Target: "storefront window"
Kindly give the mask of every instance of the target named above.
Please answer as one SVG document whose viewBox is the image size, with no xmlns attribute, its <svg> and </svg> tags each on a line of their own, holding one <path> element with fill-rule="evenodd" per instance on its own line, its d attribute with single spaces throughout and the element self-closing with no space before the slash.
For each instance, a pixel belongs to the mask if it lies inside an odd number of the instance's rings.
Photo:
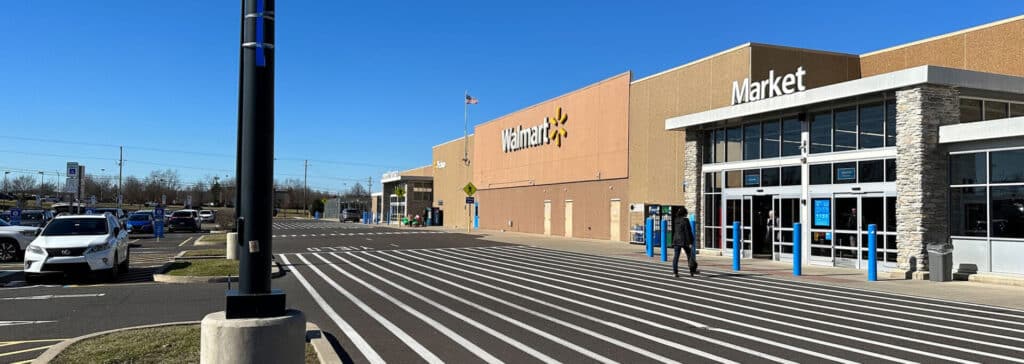
<svg viewBox="0 0 1024 364">
<path fill-rule="evenodd" d="M 719 178 L 720 174 L 716 172 L 717 173 L 705 173 L 705 192 L 721 192 L 721 182 Z"/>
<path fill-rule="evenodd" d="M 983 119 L 982 110 L 982 101 L 980 100 L 961 98 L 960 101 L 960 123 L 980 121 Z"/>
<path fill-rule="evenodd" d="M 964 187 L 962 188 L 951 188 L 949 201 L 950 207 L 950 234 L 953 236 L 986 236 L 987 232 L 986 219 L 986 193 L 984 187 Z"/>
<path fill-rule="evenodd" d="M 742 130 L 740 127 L 726 128 L 726 161 L 729 162 L 742 160 Z"/>
<path fill-rule="evenodd" d="M 744 126 L 744 139 L 743 160 L 753 160 L 760 159 L 761 155 L 760 151 L 761 127 L 761 123 L 754 123 Z"/>
<path fill-rule="evenodd" d="M 886 111 L 885 109 L 886 138 L 885 146 L 895 146 L 896 144 L 897 129 L 896 118 L 896 102 L 893 98 L 885 102 Z"/>
<path fill-rule="evenodd" d="M 1006 151 L 995 151 L 990 153 L 990 165 L 991 183 L 1003 183 L 1024 182 L 1024 150 L 1010 150 Z"/>
<path fill-rule="evenodd" d="M 726 171 L 726 188 L 738 188 L 742 186 L 742 171 Z"/>
<path fill-rule="evenodd" d="M 897 177 L 896 159 L 887 159 L 885 162 L 885 181 L 890 182 L 896 181 Z"/>
<path fill-rule="evenodd" d="M 859 131 L 860 135 L 859 146 L 861 149 L 882 147 L 884 142 L 884 114 L 883 103 L 879 102 L 860 106 L 859 123 Z"/>
<path fill-rule="evenodd" d="M 872 161 L 862 161 L 858 162 L 859 182 L 864 183 L 879 182 L 883 182 L 884 178 L 884 160 L 874 160 Z"/>
<path fill-rule="evenodd" d="M 743 187 L 760 187 L 761 176 L 760 175 L 760 170 L 756 169 L 751 170 L 743 170 Z"/>
<path fill-rule="evenodd" d="M 1003 119 L 1008 117 L 1008 102 L 988 101 L 984 101 L 984 119 L 987 120 Z"/>
<path fill-rule="evenodd" d="M 837 198 L 835 200 L 835 224 L 837 230 L 857 230 L 858 226 L 857 221 L 858 217 L 857 206 L 857 198 Z"/>
<path fill-rule="evenodd" d="M 715 141 L 714 154 L 714 159 L 715 163 L 720 163 L 725 162 L 725 130 L 721 129 L 714 130 Z"/>
<path fill-rule="evenodd" d="M 801 124 L 799 119 L 795 118 L 790 118 L 782 120 L 782 156 L 791 156 L 800 155 L 801 133 Z"/>
<path fill-rule="evenodd" d="M 714 159 L 714 131 L 704 131 L 706 140 L 702 148 L 703 152 L 703 163 L 707 164 L 709 163 L 713 163 Z"/>
<path fill-rule="evenodd" d="M 949 172 L 951 185 L 977 184 L 986 183 L 986 153 L 970 153 L 968 154 L 960 154 L 950 155 L 950 163 Z"/>
<path fill-rule="evenodd" d="M 780 147 L 781 143 L 780 134 L 780 123 L 777 121 L 765 121 L 763 125 L 762 154 L 762 158 L 774 158 L 780 156 Z"/>
<path fill-rule="evenodd" d="M 886 224 L 884 230 L 891 232 L 897 232 L 896 202 L 897 201 L 896 197 L 886 197 Z M 897 247 L 894 246 L 890 249 L 894 249 Z"/>
<path fill-rule="evenodd" d="M 857 169 L 856 162 L 846 162 L 844 163 L 837 163 L 833 165 L 834 171 L 834 183 L 838 184 L 845 183 L 857 183 Z"/>
<path fill-rule="evenodd" d="M 990 216 L 991 236 L 998 238 L 1024 238 L 1024 186 L 992 186 L 990 189 Z"/>
<path fill-rule="evenodd" d="M 885 210 L 884 203 L 884 197 L 863 197 L 861 200 L 861 205 L 862 211 L 860 212 L 861 228 L 863 231 L 867 231 L 869 225 L 874 224 L 878 232 L 884 232 L 884 214 Z"/>
<path fill-rule="evenodd" d="M 1009 110 L 1010 108 L 1010 117 L 1015 117 L 1024 116 L 1024 104 L 1016 103 L 1010 105 Z"/>
<path fill-rule="evenodd" d="M 832 184 L 832 169 L 831 164 L 823 164 L 819 165 L 812 165 L 809 167 L 810 181 L 810 185 Z"/>
<path fill-rule="evenodd" d="M 780 186 L 780 168 L 765 168 L 761 170 L 761 185 L 765 187 Z"/>
<path fill-rule="evenodd" d="M 792 166 L 788 167 L 781 167 L 781 185 L 786 186 L 801 185 L 802 178 L 801 177 L 801 166 Z"/>
<path fill-rule="evenodd" d="M 810 138 L 811 146 L 810 153 L 827 153 L 832 151 L 832 115 L 831 110 L 827 111 L 811 114 L 810 119 L 811 123 L 810 128 Z"/>
<path fill-rule="evenodd" d="M 857 110 L 855 106 L 835 110 L 834 119 L 834 151 L 845 151 L 857 149 Z"/>
</svg>

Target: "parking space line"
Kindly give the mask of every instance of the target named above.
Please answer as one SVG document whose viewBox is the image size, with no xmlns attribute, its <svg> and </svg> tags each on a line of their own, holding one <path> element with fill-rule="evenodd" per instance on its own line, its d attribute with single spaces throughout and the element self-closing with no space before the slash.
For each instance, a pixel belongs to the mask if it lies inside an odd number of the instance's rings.
<svg viewBox="0 0 1024 364">
<path fill-rule="evenodd" d="M 177 246 L 181 247 L 184 246 L 188 243 L 194 238 L 192 237 L 190 237 L 188 238 L 180 244 Z"/>
<path fill-rule="evenodd" d="M 48 345 L 46 346 L 38 347 L 16 351 L 3 353 L 0 353 L 0 357 L 2 357 L 20 354 L 35 351 L 44 350 L 49 348 L 53 346 L 54 345 Z"/>
</svg>

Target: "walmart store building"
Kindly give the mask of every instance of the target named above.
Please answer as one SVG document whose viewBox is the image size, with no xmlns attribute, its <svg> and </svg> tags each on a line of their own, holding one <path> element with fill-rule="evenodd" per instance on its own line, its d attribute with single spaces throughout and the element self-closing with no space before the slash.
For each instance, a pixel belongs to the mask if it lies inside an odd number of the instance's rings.
<svg viewBox="0 0 1024 364">
<path fill-rule="evenodd" d="M 445 211 L 444 225 L 620 241 L 641 241 L 645 216 L 659 217 L 665 207 L 683 205 L 696 215 L 702 254 L 726 253 L 741 243 L 744 257 L 791 261 L 794 222 L 802 222 L 803 264 L 867 268 L 867 225 L 877 225 L 880 269 L 898 277 L 925 278 L 928 270 L 926 246 L 931 243 L 953 244 L 954 269 L 964 273 L 1024 275 L 1024 16 L 860 55 L 749 43 L 637 80 L 629 71 L 476 126 L 472 135 L 434 146 L 432 205 Z M 468 181 L 479 187 L 474 205 L 466 204 L 462 188 Z M 743 242 L 732 241 L 732 221 L 741 221 Z"/>
</svg>

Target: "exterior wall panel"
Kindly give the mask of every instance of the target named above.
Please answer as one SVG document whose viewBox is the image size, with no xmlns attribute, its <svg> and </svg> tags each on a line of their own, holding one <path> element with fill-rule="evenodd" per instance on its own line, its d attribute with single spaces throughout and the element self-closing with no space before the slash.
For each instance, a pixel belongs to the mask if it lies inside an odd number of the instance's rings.
<svg viewBox="0 0 1024 364">
<path fill-rule="evenodd" d="M 470 208 L 465 202 L 466 195 L 461 189 L 472 180 L 473 160 L 469 164 L 463 163 L 464 151 L 467 147 L 462 137 L 455 140 L 433 147 L 434 181 L 434 197 L 433 206 L 442 208 L 444 212 L 444 228 L 468 228 L 473 223 L 470 214 Z M 468 149 L 470 157 L 472 157 L 474 135 L 468 135 Z"/>
<path fill-rule="evenodd" d="M 985 72 L 1019 76 L 1024 76 L 1024 18 L 1018 17 L 1006 21 L 998 22 L 921 41 L 861 55 L 861 69 L 864 77 L 886 73 L 922 65 L 931 65 Z"/>
<path fill-rule="evenodd" d="M 565 200 L 573 200 L 574 213 L 572 221 L 573 236 L 581 238 L 610 239 L 610 201 L 617 198 L 626 201 L 627 179 L 608 180 L 483 190 L 478 193 L 480 208 L 480 228 L 485 229 L 540 234 L 544 234 L 544 201 L 551 201 L 551 236 L 565 236 Z M 620 203 L 620 216 L 627 216 L 628 204 Z M 620 219 L 620 231 L 628 232 L 626 219 Z M 620 239 L 629 238 L 623 232 Z"/>
</svg>

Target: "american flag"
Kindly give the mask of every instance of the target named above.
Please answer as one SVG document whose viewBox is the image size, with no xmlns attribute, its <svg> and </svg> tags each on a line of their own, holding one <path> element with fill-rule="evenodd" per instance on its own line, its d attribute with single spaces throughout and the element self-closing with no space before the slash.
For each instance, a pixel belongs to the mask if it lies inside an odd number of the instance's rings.
<svg viewBox="0 0 1024 364">
<path fill-rule="evenodd" d="M 475 98 L 467 94 L 466 93 L 465 99 L 465 103 L 468 104 L 476 104 L 478 103 L 478 99 Z"/>
</svg>

